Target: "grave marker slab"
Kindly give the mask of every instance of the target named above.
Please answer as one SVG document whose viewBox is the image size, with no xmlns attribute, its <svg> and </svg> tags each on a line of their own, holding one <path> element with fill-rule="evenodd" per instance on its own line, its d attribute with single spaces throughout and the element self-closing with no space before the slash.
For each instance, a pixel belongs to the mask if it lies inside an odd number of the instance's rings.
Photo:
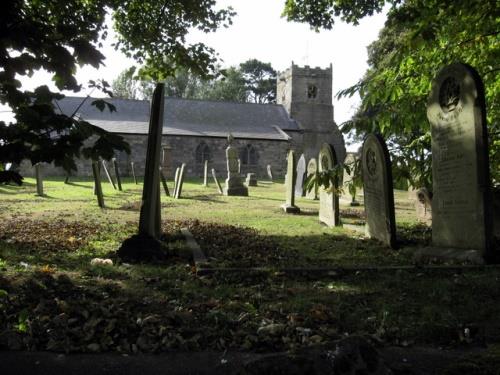
<svg viewBox="0 0 500 375">
<path fill-rule="evenodd" d="M 207 187 L 208 185 L 208 160 L 205 160 L 204 163 L 204 175 L 203 186 Z"/>
<path fill-rule="evenodd" d="M 177 187 L 174 198 L 176 199 L 180 199 L 181 197 L 183 185 L 184 178 L 185 172 L 185 168 L 186 164 L 184 162 L 181 166 L 178 179 Z"/>
<path fill-rule="evenodd" d="M 413 192 L 416 212 L 417 220 L 424 223 L 428 225 L 432 225 L 432 194 L 425 188 L 421 188 Z"/>
<path fill-rule="evenodd" d="M 106 161 L 103 159 L 101 159 L 101 164 L 107 178 L 109 182 L 113 187 L 116 191 L 116 186 L 108 170 Z"/>
<path fill-rule="evenodd" d="M 214 181 L 217 187 L 220 194 L 223 195 L 224 193 L 221 185 L 216 175 L 216 173 L 215 169 L 212 168 L 211 170 Z"/>
<path fill-rule="evenodd" d="M 289 150 L 287 158 L 287 172 L 285 180 L 286 200 L 285 204 L 281 206 L 286 213 L 300 213 L 300 208 L 295 205 L 295 195 L 296 173 L 296 165 L 295 154 L 293 150 Z"/>
<path fill-rule="evenodd" d="M 228 176 L 225 182 L 224 195 L 231 196 L 248 196 L 248 191 L 247 187 L 243 185 L 242 180 L 240 175 L 238 153 L 237 149 L 232 145 L 234 138 L 230 133 L 228 139 L 228 146 L 226 150 L 227 168 Z"/>
<path fill-rule="evenodd" d="M 267 174 L 271 182 L 273 181 L 273 176 L 272 172 L 271 165 L 267 165 Z"/>
<path fill-rule="evenodd" d="M 246 186 L 257 186 L 257 180 L 255 174 L 256 173 L 247 173 L 246 181 L 245 182 Z"/>
<path fill-rule="evenodd" d="M 174 197 L 175 197 L 178 186 L 179 177 L 180 171 L 180 167 L 177 167 L 175 172 L 174 179 Z"/>
<path fill-rule="evenodd" d="M 116 158 L 113 158 L 112 161 L 113 166 L 116 179 L 119 192 L 120 191 L 122 191 L 121 179 L 120 176 L 118 164 Z"/>
<path fill-rule="evenodd" d="M 306 161 L 304 155 L 305 154 L 302 154 L 299 159 L 297 163 L 296 174 L 297 175 L 296 179 L 295 188 L 295 195 L 300 197 L 304 195 L 304 178 L 306 171 Z"/>
<path fill-rule="evenodd" d="M 311 177 L 310 176 L 315 174 L 318 170 L 318 166 L 317 162 L 315 158 L 311 158 L 308 163 L 307 168 L 307 178 Z M 311 191 L 307 192 L 306 193 L 306 197 L 309 199 L 318 200 L 318 189 L 314 187 Z"/>
<path fill-rule="evenodd" d="M 491 249 L 492 222 L 488 151 L 484 86 L 477 72 L 468 65 L 457 63 L 444 67 L 434 80 L 427 107 L 427 116 L 431 125 L 433 190 L 432 207 L 432 240 L 434 246 L 442 247 L 477 250 L 481 255 L 488 255 Z"/>
<path fill-rule="evenodd" d="M 131 164 L 131 170 L 134 182 L 137 185 L 138 184 L 135 172 L 134 166 L 134 162 L 129 163 Z"/>
<path fill-rule="evenodd" d="M 385 142 L 381 136 L 373 134 L 369 134 L 364 141 L 362 151 L 362 169 L 363 181 L 364 203 L 366 218 L 365 232 L 368 237 L 377 239 L 386 245 L 393 248 L 396 246 L 396 236 L 392 172 L 390 157 Z"/>
<path fill-rule="evenodd" d="M 335 180 L 334 192 L 328 191 L 321 186 L 318 188 L 319 192 L 320 207 L 319 208 L 319 221 L 331 227 L 334 226 L 340 226 L 339 207 L 339 197 L 337 192 L 339 183 L 338 176 Z M 334 149 L 330 144 L 324 143 L 321 147 L 318 158 L 318 171 L 323 171 L 332 169 L 337 165 L 337 161 Z"/>
</svg>

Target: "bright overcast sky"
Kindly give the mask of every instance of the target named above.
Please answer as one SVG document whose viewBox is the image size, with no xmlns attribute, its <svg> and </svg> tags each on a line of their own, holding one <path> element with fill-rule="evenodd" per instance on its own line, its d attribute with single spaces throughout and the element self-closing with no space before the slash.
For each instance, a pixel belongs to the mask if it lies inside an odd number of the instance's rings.
<svg viewBox="0 0 500 375">
<path fill-rule="evenodd" d="M 222 66 L 236 65 L 251 58 L 255 58 L 264 62 L 270 62 L 276 70 L 281 71 L 290 66 L 292 61 L 299 65 L 319 66 L 325 68 L 333 63 L 333 94 L 357 82 L 363 75 L 367 67 L 366 63 L 367 57 L 366 48 L 372 41 L 376 40 L 385 20 L 385 14 L 377 15 L 364 19 L 357 27 L 338 22 L 332 31 L 313 32 L 307 25 L 288 22 L 280 16 L 284 5 L 284 0 L 219 0 L 218 7 L 232 6 L 237 13 L 230 28 L 223 28 L 212 34 L 205 34 L 195 31 L 189 35 L 188 42 L 204 42 L 215 49 L 222 60 Z M 106 43 L 102 52 L 106 57 L 105 66 L 97 70 L 90 67 L 78 69 L 77 78 L 80 83 L 85 83 L 92 79 L 102 78 L 111 83 L 120 72 L 135 63 L 110 47 L 113 40 L 109 39 Z M 335 112 L 335 121 L 339 124 L 349 119 L 358 101 L 357 96 L 350 99 L 334 100 Z M 54 88 L 47 73 L 39 72 L 30 78 L 22 77 L 23 88 L 31 89 L 45 83 Z M 8 108 L 0 107 L 0 120 L 8 121 L 13 119 L 9 113 L 3 112 Z M 69 92 L 66 95 L 87 95 L 86 91 L 76 94 Z"/>
</svg>

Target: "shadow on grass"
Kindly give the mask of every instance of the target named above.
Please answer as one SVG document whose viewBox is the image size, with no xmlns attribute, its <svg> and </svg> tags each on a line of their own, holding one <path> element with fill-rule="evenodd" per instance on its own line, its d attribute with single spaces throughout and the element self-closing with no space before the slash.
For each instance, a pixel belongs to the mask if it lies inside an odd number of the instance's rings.
<svg viewBox="0 0 500 375">
<path fill-rule="evenodd" d="M 66 184 L 67 185 L 68 185 L 80 187 L 88 189 L 94 189 L 94 186 L 84 185 L 80 183 L 71 182 L 71 181 Z"/>
<path fill-rule="evenodd" d="M 215 199 L 208 195 L 193 195 L 195 196 L 191 196 L 181 197 L 181 199 L 192 200 L 206 201 L 207 202 L 223 204 L 227 204 L 227 202 Z M 218 195 L 216 196 L 220 196 L 222 195 Z"/>
</svg>

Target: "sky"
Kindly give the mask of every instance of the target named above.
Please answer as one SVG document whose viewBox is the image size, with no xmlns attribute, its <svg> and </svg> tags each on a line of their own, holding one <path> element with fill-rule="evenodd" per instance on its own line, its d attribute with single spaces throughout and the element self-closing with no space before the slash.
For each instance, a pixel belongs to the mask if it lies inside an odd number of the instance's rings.
<svg viewBox="0 0 500 375">
<path fill-rule="evenodd" d="M 219 0 L 217 6 L 221 7 L 232 6 L 237 13 L 233 20 L 233 25 L 228 28 L 221 28 L 216 33 L 206 34 L 194 30 L 188 35 L 187 42 L 203 42 L 217 51 L 223 67 L 238 64 L 252 58 L 271 63 L 274 69 L 282 71 L 291 66 L 292 60 L 296 65 L 327 68 L 331 63 L 333 67 L 333 96 L 340 90 L 356 83 L 363 75 L 367 68 L 367 56 L 366 47 L 378 37 L 378 33 L 385 21 L 385 14 L 379 14 L 362 20 L 358 26 L 348 25 L 340 21 L 336 23 L 332 31 L 313 32 L 308 25 L 288 22 L 281 15 L 285 0 Z M 76 76 L 79 83 L 85 83 L 92 79 L 102 78 L 111 83 L 121 71 L 135 64 L 111 46 L 113 33 L 109 33 L 111 37 L 107 40 L 101 52 L 106 56 L 105 65 L 98 70 L 88 66 L 78 69 Z M 334 99 L 334 119 L 338 125 L 349 119 L 360 99 L 356 96 L 352 98 Z M 23 88 L 32 89 L 44 83 L 55 90 L 51 82 L 51 76 L 45 72 L 39 72 L 30 77 L 21 77 Z M 0 106 L 0 120 L 11 121 L 12 117 L 6 106 Z M 79 93 L 65 92 L 66 95 L 88 95 L 88 90 Z"/>
</svg>

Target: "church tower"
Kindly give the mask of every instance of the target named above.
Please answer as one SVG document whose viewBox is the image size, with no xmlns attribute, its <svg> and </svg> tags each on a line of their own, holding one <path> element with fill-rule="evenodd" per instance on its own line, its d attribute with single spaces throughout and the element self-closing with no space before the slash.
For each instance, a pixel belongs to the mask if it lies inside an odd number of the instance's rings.
<svg viewBox="0 0 500 375">
<path fill-rule="evenodd" d="M 332 102 L 332 65 L 324 69 L 317 67 L 313 68 L 308 66 L 300 67 L 292 62 L 292 66 L 277 76 L 277 104 L 282 104 L 291 118 L 297 121 L 301 130 L 299 134 L 289 134 L 293 139 L 298 154 L 304 153 L 307 160 L 313 157 L 317 158 L 320 147 L 325 142 L 332 144 L 335 149 L 338 160 L 343 163 L 345 155 L 345 147 L 343 137 L 334 121 L 334 110 Z"/>
</svg>

